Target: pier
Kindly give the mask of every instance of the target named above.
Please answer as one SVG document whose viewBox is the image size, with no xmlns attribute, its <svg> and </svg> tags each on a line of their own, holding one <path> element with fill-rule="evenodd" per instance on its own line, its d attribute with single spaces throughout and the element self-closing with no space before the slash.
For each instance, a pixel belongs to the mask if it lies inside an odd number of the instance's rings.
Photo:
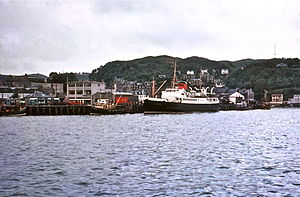
<svg viewBox="0 0 300 197">
<path fill-rule="evenodd" d="M 27 106 L 26 109 L 26 115 L 89 115 L 91 111 L 91 106 L 81 105 L 67 106 L 69 105 L 54 105 L 40 106 L 36 105 L 38 106 Z"/>
</svg>

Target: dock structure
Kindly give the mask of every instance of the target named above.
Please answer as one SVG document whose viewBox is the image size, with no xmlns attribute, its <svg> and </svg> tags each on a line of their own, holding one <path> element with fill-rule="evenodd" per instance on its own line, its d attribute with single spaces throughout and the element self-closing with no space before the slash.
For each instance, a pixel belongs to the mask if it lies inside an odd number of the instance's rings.
<svg viewBox="0 0 300 197">
<path fill-rule="evenodd" d="M 26 115 L 89 115 L 91 111 L 91 106 L 83 105 L 76 105 L 72 106 L 64 105 L 50 105 L 42 106 L 36 105 L 38 106 L 27 106 L 26 109 Z"/>
</svg>

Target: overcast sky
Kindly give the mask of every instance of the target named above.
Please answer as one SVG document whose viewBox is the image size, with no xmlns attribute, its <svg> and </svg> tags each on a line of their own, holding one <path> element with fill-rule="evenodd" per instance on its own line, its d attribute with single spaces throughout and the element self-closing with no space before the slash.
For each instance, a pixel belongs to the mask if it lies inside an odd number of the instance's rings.
<svg viewBox="0 0 300 197">
<path fill-rule="evenodd" d="M 145 0 L 111 0 L 89 1 L 4 1 L 0 0 L 0 73 L 6 74 L 42 73 L 48 75 L 51 71 L 64 72 L 89 72 L 110 61 L 119 60 L 128 60 L 148 56 L 167 55 L 185 58 L 191 56 L 198 56 L 216 60 L 235 60 L 247 58 L 274 58 L 274 45 L 276 45 L 277 57 L 300 57 L 300 0 L 294 0 L 194 0 L 163 0 L 159 1 Z"/>
</svg>

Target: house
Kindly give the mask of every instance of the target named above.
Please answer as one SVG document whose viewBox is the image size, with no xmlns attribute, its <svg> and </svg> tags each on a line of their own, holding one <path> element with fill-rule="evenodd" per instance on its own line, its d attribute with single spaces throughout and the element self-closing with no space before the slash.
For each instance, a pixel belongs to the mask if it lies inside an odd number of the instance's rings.
<svg viewBox="0 0 300 197">
<path fill-rule="evenodd" d="M 96 92 L 96 93 L 92 95 L 92 105 L 96 105 L 102 101 L 104 100 L 107 101 L 107 104 L 111 104 L 113 103 L 113 99 L 114 97 L 112 92 Z"/>
<path fill-rule="evenodd" d="M 283 104 L 283 94 L 272 94 L 271 99 L 270 105 L 271 104 Z"/>
<path fill-rule="evenodd" d="M 188 80 L 195 79 L 195 75 L 194 71 L 192 71 L 188 70 L 185 75 L 184 73 L 182 76 L 183 81 L 184 80 Z"/>
<path fill-rule="evenodd" d="M 198 86 L 198 87 L 203 85 L 203 83 L 201 79 L 200 78 L 196 78 L 188 81 L 191 86 Z"/>
<path fill-rule="evenodd" d="M 208 71 L 208 69 L 200 69 L 200 74 L 203 75 L 209 74 Z"/>
<path fill-rule="evenodd" d="M 53 103 L 56 102 L 58 103 L 62 101 L 58 98 L 56 98 L 53 96 L 48 95 L 37 91 L 31 94 L 24 97 L 26 105 L 48 105 Z"/>
<path fill-rule="evenodd" d="M 292 99 L 290 99 L 288 103 L 294 105 L 296 104 L 297 106 L 300 105 L 300 95 L 294 95 Z"/>
<path fill-rule="evenodd" d="M 221 75 L 228 75 L 229 74 L 229 70 L 227 69 L 221 69 Z"/>
<path fill-rule="evenodd" d="M 151 83 L 146 81 L 143 83 L 142 83 L 135 81 L 128 81 L 121 78 L 116 78 L 113 83 L 114 85 L 115 92 L 128 92 L 141 95 L 150 95 L 151 91 Z"/>
<path fill-rule="evenodd" d="M 38 88 L 34 87 L 29 88 L 19 87 L 1 86 L 0 87 L 0 105 L 13 105 L 9 103 L 17 103 L 24 102 L 24 98 L 29 95 L 36 91 L 37 89 Z"/>
<path fill-rule="evenodd" d="M 229 96 L 229 101 L 234 104 L 237 105 L 243 105 L 245 104 L 244 99 L 245 101 L 245 97 L 241 94 L 238 92 L 236 92 L 232 94 Z"/>
<path fill-rule="evenodd" d="M 190 71 L 188 70 L 186 74 L 189 75 L 194 75 L 194 71 Z"/>
<path fill-rule="evenodd" d="M 101 81 L 79 81 L 74 82 L 68 82 L 67 85 L 67 99 L 71 101 L 79 102 L 83 104 L 92 104 L 92 95 L 93 95 L 98 92 L 105 91 L 105 83 Z"/>
</svg>

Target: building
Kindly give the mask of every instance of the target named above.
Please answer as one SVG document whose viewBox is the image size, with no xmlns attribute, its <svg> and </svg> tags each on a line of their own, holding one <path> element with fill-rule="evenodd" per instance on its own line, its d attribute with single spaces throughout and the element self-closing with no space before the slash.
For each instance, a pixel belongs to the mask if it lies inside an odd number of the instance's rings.
<svg viewBox="0 0 300 197">
<path fill-rule="evenodd" d="M 290 104 L 294 106 L 298 106 L 296 107 L 300 106 L 300 95 L 298 94 L 299 95 L 294 95 L 292 99 L 289 100 L 288 104 Z"/>
<path fill-rule="evenodd" d="M 294 103 L 300 103 L 300 95 L 294 95 L 292 99 L 290 100 Z"/>
<path fill-rule="evenodd" d="M 245 97 L 241 94 L 238 92 L 236 92 L 232 94 L 229 96 L 229 101 L 234 104 L 237 105 L 243 105 L 245 104 L 244 99 L 245 101 Z"/>
<path fill-rule="evenodd" d="M 105 104 L 130 104 L 139 102 L 138 95 L 126 92 L 100 92 L 93 94 L 92 99 L 93 97 L 93 105 L 97 105 L 103 103 L 101 102 L 105 102 Z"/>
<path fill-rule="evenodd" d="M 122 78 L 116 78 L 113 83 L 114 85 L 115 92 L 126 92 L 141 95 L 150 95 L 151 93 L 151 83 L 146 81 L 143 83 L 142 83 L 135 81 L 129 81 L 125 80 Z"/>
<path fill-rule="evenodd" d="M 48 105 L 56 103 L 61 103 L 62 101 L 62 99 L 61 98 L 57 98 L 53 96 L 49 95 L 39 92 L 35 92 L 31 94 L 24 97 L 26 105 Z"/>
<path fill-rule="evenodd" d="M 251 88 L 249 89 L 240 89 L 239 92 L 241 94 L 245 97 L 245 99 L 247 102 L 248 103 L 254 100 L 254 93 L 252 89 Z"/>
<path fill-rule="evenodd" d="M 236 103 L 236 99 L 233 98 L 235 93 L 237 92 L 238 93 L 242 95 L 243 96 L 238 96 L 243 98 L 241 99 L 244 100 L 245 103 L 248 104 L 254 101 L 254 91 L 253 93 L 252 89 L 230 89 L 224 86 L 219 86 L 214 89 L 215 92 L 218 97 L 222 102 L 227 103 L 231 102 Z M 233 95 L 233 97 L 231 97 L 231 101 L 229 97 L 232 95 Z M 237 97 L 237 94 L 236 95 Z"/>
<path fill-rule="evenodd" d="M 203 75 L 209 74 L 208 71 L 208 69 L 200 69 L 200 74 Z"/>
<path fill-rule="evenodd" d="M 272 94 L 271 99 L 270 105 L 271 104 L 283 104 L 283 94 Z"/>
<path fill-rule="evenodd" d="M 34 87 L 38 87 L 40 90 L 41 91 L 47 94 L 56 96 L 59 95 L 63 95 L 63 83 L 45 83 L 31 82 L 31 86 Z"/>
<path fill-rule="evenodd" d="M 129 104 L 136 103 L 140 100 L 138 100 L 138 96 L 131 93 L 117 92 L 112 94 L 114 95 L 114 103 L 117 104 Z"/>
<path fill-rule="evenodd" d="M 113 97 L 114 99 L 114 96 L 112 92 L 98 92 L 92 95 L 92 105 L 96 105 L 100 103 L 102 103 L 102 101 L 106 101 L 105 105 L 106 104 L 113 104 L 114 102 Z"/>
<path fill-rule="evenodd" d="M 221 69 L 221 75 L 228 75 L 229 74 L 229 70 L 227 69 Z"/>
<path fill-rule="evenodd" d="M 79 102 L 83 104 L 92 104 L 92 95 L 93 95 L 98 92 L 101 92 L 105 91 L 105 83 L 101 81 L 82 81 L 78 82 L 68 82 L 67 85 L 67 99 L 71 101 L 74 101 Z"/>
<path fill-rule="evenodd" d="M 14 87 L 4 86 L 0 86 L 0 105 L 1 105 L 14 100 L 18 100 L 16 101 L 19 102 L 25 98 L 27 96 L 37 91 L 37 88 L 35 87 L 28 88 L 20 87 Z"/>
<path fill-rule="evenodd" d="M 195 74 L 194 71 L 187 70 L 189 71 L 185 72 L 187 73 L 182 75 L 182 79 L 185 80 L 194 79 L 195 78 Z"/>
</svg>

